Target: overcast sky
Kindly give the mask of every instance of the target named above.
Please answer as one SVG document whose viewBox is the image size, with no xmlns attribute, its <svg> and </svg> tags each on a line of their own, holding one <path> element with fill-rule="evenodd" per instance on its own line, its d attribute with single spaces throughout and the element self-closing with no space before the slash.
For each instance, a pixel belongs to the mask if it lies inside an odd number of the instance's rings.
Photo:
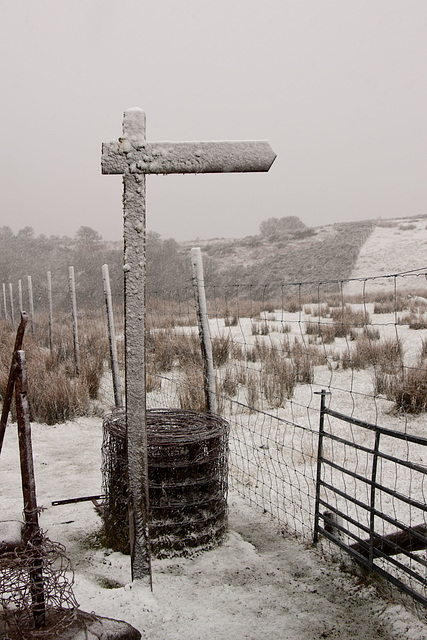
<svg viewBox="0 0 427 640">
<path fill-rule="evenodd" d="M 262 219 L 294 215 L 310 226 L 357 219 L 427 214 L 427 0 L 99 0 L 0 0 L 0 140 L 0 226 L 9 225 L 14 232 L 31 225 L 37 234 L 72 236 L 82 224 L 94 228 L 106 239 L 122 238 L 122 177 L 100 175 L 101 144 L 120 137 L 124 109 L 137 106 L 147 111 L 147 140 L 199 140 L 268 139 L 278 156 L 269 173 L 255 174 L 148 176 L 147 181 L 147 226 L 166 238 L 187 239 L 256 235 Z"/>
</svg>

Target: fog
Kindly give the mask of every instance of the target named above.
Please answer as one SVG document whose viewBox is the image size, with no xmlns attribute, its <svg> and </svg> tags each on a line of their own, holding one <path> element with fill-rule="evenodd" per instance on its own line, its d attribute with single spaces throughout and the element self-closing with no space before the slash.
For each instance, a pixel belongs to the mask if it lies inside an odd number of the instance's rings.
<svg viewBox="0 0 427 640">
<path fill-rule="evenodd" d="M 118 240 L 122 235 L 121 177 L 100 175 L 101 144 L 120 137 L 124 109 L 137 106 L 147 111 L 147 140 L 207 140 L 268 139 L 278 156 L 269 173 L 259 174 L 148 176 L 147 228 L 177 240 L 254 235 L 265 218 L 294 215 L 310 226 L 352 220 L 426 214 L 427 102 L 425 61 L 427 57 L 427 4 L 422 0 L 405 3 L 400 0 L 268 0 L 164 1 L 132 0 L 78 0 L 1 0 L 0 45 L 2 99 L 0 109 L 2 150 L 0 172 L 1 203 L 0 226 L 10 226 L 14 232 L 28 225 L 38 234 L 73 235 L 82 224 L 98 230 L 105 239 Z"/>
</svg>

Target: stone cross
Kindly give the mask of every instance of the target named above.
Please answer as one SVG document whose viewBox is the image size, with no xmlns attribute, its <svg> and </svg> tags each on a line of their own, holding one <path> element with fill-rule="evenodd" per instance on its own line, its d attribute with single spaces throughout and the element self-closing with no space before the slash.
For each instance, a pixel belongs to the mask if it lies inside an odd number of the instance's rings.
<svg viewBox="0 0 427 640">
<path fill-rule="evenodd" d="M 143 110 L 136 108 L 125 111 L 123 122 L 123 136 L 116 141 L 102 145 L 102 174 L 123 174 L 124 238 L 125 342 L 125 377 L 126 423 L 129 478 L 129 521 L 132 571 L 132 580 L 149 578 L 151 585 L 151 568 L 148 526 L 148 477 L 146 411 L 145 364 L 145 250 L 146 174 L 242 172 L 268 171 L 276 156 L 267 141 L 150 142 L 146 142 L 146 117 Z"/>
</svg>

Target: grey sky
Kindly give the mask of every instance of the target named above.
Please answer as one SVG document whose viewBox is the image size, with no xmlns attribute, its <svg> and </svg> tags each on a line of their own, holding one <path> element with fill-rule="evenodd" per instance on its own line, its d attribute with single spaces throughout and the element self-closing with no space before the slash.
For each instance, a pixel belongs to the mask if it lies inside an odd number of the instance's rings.
<svg viewBox="0 0 427 640">
<path fill-rule="evenodd" d="M 0 226 L 8 225 L 15 231 L 31 225 L 36 233 L 73 235 L 82 224 L 93 227 L 107 239 L 122 238 L 121 177 L 100 175 L 100 144 L 120 137 L 123 109 L 138 106 L 147 112 L 147 140 L 269 139 L 278 156 L 269 174 L 148 176 L 147 227 L 166 237 L 188 239 L 257 234 L 261 220 L 295 214 L 310 226 L 356 219 L 427 214 L 427 2 L 423 0 L 27 0 L 0 0 L 0 71 L 1 193 Z"/>
</svg>

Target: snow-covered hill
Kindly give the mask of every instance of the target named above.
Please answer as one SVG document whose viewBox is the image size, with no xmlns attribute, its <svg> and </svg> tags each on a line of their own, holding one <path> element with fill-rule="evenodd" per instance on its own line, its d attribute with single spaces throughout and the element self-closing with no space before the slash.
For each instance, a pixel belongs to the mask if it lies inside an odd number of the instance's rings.
<svg viewBox="0 0 427 640">
<path fill-rule="evenodd" d="M 376 275 L 395 274 L 425 267 L 427 263 L 427 218 L 417 219 L 399 219 L 384 221 L 378 224 L 362 246 L 355 266 L 351 274 L 352 278 L 368 277 Z"/>
</svg>

